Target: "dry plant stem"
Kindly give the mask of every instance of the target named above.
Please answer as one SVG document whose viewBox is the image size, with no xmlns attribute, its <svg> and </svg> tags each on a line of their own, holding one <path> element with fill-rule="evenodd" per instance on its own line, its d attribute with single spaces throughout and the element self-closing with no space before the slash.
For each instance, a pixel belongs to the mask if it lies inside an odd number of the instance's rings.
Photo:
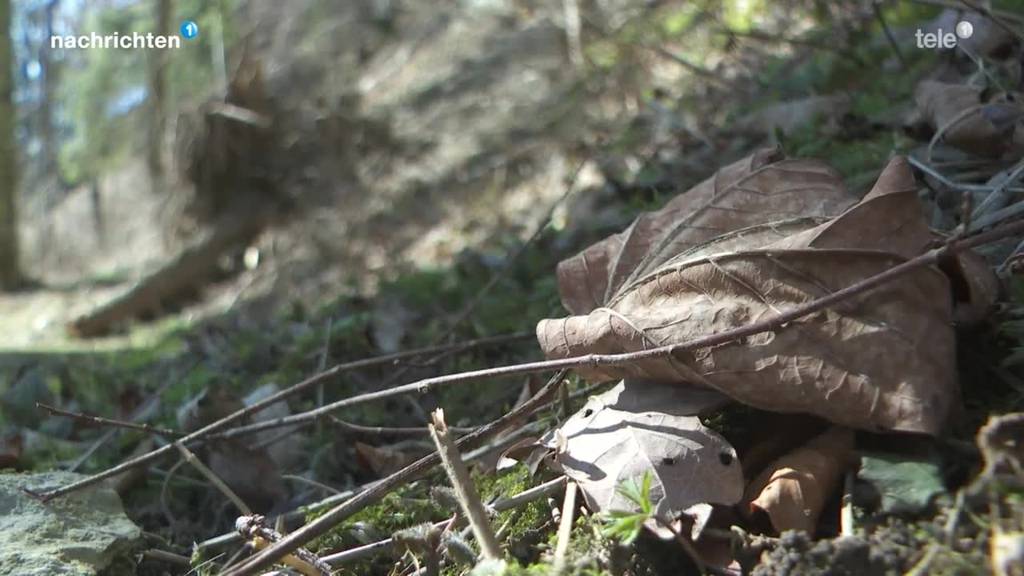
<svg viewBox="0 0 1024 576">
<path fill-rule="evenodd" d="M 853 507 L 853 494 L 855 478 L 855 473 L 852 471 L 847 471 L 844 480 L 844 486 L 841 504 L 840 519 L 840 536 L 853 536 L 855 533 L 855 527 Z"/>
<path fill-rule="evenodd" d="M 986 232 L 961 239 L 957 239 L 847 287 L 754 323 L 680 343 L 660 346 L 634 352 L 611 354 L 590 354 L 567 358 L 518 364 L 427 378 L 408 384 L 346 398 L 313 410 L 286 417 L 234 428 L 223 433 L 222 437 L 233 437 L 279 427 L 312 422 L 342 408 L 409 393 L 421 393 L 431 388 L 500 377 L 585 367 L 620 366 L 643 360 L 667 357 L 679 352 L 720 345 L 741 338 L 769 331 L 895 280 L 913 271 L 936 264 L 940 259 L 964 250 L 1024 233 L 1024 221 L 1015 221 Z"/>
<path fill-rule="evenodd" d="M 908 66 L 907 62 L 897 42 L 894 37 L 890 28 L 885 18 L 880 4 L 880 0 L 874 0 L 872 3 L 872 8 L 876 18 L 880 24 L 890 46 L 898 59 L 903 70 L 907 70 Z"/>
<path fill-rule="evenodd" d="M 441 345 L 373 357 L 340 364 L 307 379 L 182 437 L 180 441 L 184 444 L 189 444 L 206 437 L 230 424 L 246 417 L 280 401 L 303 392 L 319 384 L 348 371 L 389 363 L 408 358 L 456 349 L 463 350 L 488 345 L 501 344 L 535 337 L 530 333 L 516 333 L 477 339 L 454 344 Z M 173 452 L 175 448 L 170 444 L 81 480 L 53 490 L 34 495 L 44 501 L 90 486 L 110 477 L 115 476 L 129 469 L 149 463 Z"/>
<path fill-rule="evenodd" d="M 158 549 L 150 549 L 143 552 L 143 558 L 164 562 L 178 566 L 187 567 L 191 567 L 191 563 L 189 558 L 175 553 Z"/>
<path fill-rule="evenodd" d="M 497 512 L 516 508 L 544 497 L 556 493 L 565 486 L 567 482 L 567 478 L 563 476 L 544 483 L 507 498 L 499 499 L 490 506 Z"/>
<path fill-rule="evenodd" d="M 576 496 L 578 487 L 575 482 L 569 482 L 566 488 L 562 509 L 561 518 L 557 534 L 557 544 L 554 552 L 553 567 L 553 573 L 559 575 L 565 573 L 567 554 L 570 542 L 576 504 Z"/>
<path fill-rule="evenodd" d="M 485 559 L 500 560 L 502 556 L 500 545 L 491 526 L 482 502 L 473 482 L 447 427 L 442 409 L 437 409 L 432 414 L 431 435 L 437 449 L 443 466 L 455 490 L 460 506 L 472 529 L 475 536 L 480 544 L 482 554 Z"/>
<path fill-rule="evenodd" d="M 1017 164 L 1007 176 L 1004 181 L 994 187 L 990 193 L 980 203 L 973 211 L 972 216 L 976 218 L 981 216 L 990 211 L 988 206 L 1003 202 L 1008 195 L 1008 189 L 1012 184 L 1019 180 L 1024 172 L 1024 159 Z M 1004 206 L 997 206 L 996 209 L 1001 208 Z"/>
<path fill-rule="evenodd" d="M 95 426 L 121 428 L 139 431 L 151 434 L 159 435 L 171 438 L 178 438 L 183 437 L 181 433 L 171 430 L 148 425 L 90 415 L 84 413 L 67 411 L 42 403 L 37 402 L 36 407 L 44 410 L 50 414 L 69 418 L 87 423 Z"/>
<path fill-rule="evenodd" d="M 209 481 L 236 506 L 243 515 L 252 515 L 253 513 L 250 507 L 210 469 L 197 458 L 184 444 L 179 441 L 172 444 L 181 454 L 187 463 L 192 466 Z"/>
<path fill-rule="evenodd" d="M 255 574 L 257 570 L 268 567 L 293 550 L 328 531 L 342 521 L 364 508 L 377 502 L 394 489 L 421 477 L 440 462 L 438 454 L 430 454 L 374 484 L 369 488 L 334 508 L 312 522 L 287 536 L 275 545 L 253 556 L 228 574 L 238 576 Z M 553 376 L 542 389 L 529 400 L 496 420 L 459 439 L 455 445 L 461 449 L 471 448 L 482 441 L 520 422 L 551 402 L 554 394 L 567 372 L 563 369 Z"/>
<path fill-rule="evenodd" d="M 360 434 L 375 435 L 408 436 L 412 436 L 416 437 L 428 435 L 430 433 L 428 427 L 390 427 L 370 426 L 354 424 L 340 419 L 334 416 L 330 416 L 331 423 L 343 430 Z M 451 432 L 459 434 L 465 434 L 471 432 L 473 428 L 455 427 L 448 427 Z"/>
</svg>

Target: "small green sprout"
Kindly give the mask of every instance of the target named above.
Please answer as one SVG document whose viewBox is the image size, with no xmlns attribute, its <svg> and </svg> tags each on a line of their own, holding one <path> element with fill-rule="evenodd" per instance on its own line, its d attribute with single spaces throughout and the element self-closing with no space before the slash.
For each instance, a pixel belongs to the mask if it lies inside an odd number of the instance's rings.
<svg viewBox="0 0 1024 576">
<path fill-rule="evenodd" d="M 632 544 L 640 534 L 646 522 L 654 516 L 654 506 L 650 497 L 652 478 L 651 472 L 646 472 L 639 486 L 634 477 L 623 482 L 617 489 L 618 493 L 638 507 L 640 511 L 609 510 L 603 514 L 605 525 L 602 532 L 605 536 L 617 539 L 624 544 Z"/>
</svg>

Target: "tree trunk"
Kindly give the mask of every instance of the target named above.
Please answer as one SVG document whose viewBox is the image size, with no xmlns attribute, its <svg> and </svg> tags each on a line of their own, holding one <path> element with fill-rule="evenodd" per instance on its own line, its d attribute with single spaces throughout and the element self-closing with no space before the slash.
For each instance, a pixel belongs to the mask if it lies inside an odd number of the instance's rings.
<svg viewBox="0 0 1024 576">
<path fill-rule="evenodd" d="M 22 280 L 18 259 L 17 205 L 16 150 L 14 142 L 15 130 L 15 114 L 13 98 L 13 43 L 11 33 L 11 8 L 9 0 L 0 0 L 0 290 L 9 290 L 17 287 Z"/>
<path fill-rule="evenodd" d="M 39 120 L 42 149 L 42 173 L 59 177 L 58 169 L 57 148 L 53 115 L 53 103 L 56 87 L 59 80 L 59 65 L 52 57 L 50 43 L 48 39 L 53 35 L 54 15 L 59 7 L 60 0 L 49 0 L 44 7 L 44 17 L 45 37 L 39 45 L 38 55 L 42 71 L 42 94 L 39 106 Z"/>
<path fill-rule="evenodd" d="M 162 155 L 165 128 L 166 102 L 167 50 L 151 50 L 150 55 L 149 84 L 149 97 L 151 109 L 151 123 L 149 127 L 148 138 L 147 163 L 153 186 L 159 186 L 163 183 L 164 169 Z M 155 0 L 156 13 L 155 18 L 156 27 L 155 34 L 166 36 L 170 30 L 172 14 L 171 0 Z"/>
</svg>

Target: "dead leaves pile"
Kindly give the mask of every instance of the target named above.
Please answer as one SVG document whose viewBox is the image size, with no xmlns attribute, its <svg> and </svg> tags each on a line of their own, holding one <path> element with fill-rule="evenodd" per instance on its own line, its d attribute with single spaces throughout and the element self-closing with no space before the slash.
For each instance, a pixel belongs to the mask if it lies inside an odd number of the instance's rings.
<svg viewBox="0 0 1024 576">
<path fill-rule="evenodd" d="M 631 508 L 615 490 L 623 481 L 652 474 L 652 498 L 660 514 L 670 518 L 696 505 L 748 503 L 748 511 L 765 511 L 776 528 L 814 529 L 820 509 L 851 459 L 853 429 L 938 434 L 959 398 L 955 367 L 952 281 L 980 294 L 988 281 L 986 267 L 969 266 L 968 260 L 921 270 L 765 333 L 719 346 L 629 364 L 581 369 L 582 376 L 593 382 L 624 380 L 615 388 L 590 400 L 583 409 L 542 440 L 554 467 L 579 483 L 594 510 Z M 562 304 L 574 315 L 539 322 L 537 337 L 548 358 L 631 352 L 680 343 L 750 324 L 846 288 L 924 252 L 937 240 L 924 218 L 913 173 L 904 157 L 893 158 L 866 197 L 857 202 L 828 164 L 816 160 L 783 158 L 776 150 L 763 150 L 726 167 L 658 211 L 640 215 L 627 230 L 593 245 L 557 267 Z M 703 425 L 697 415 L 731 400 L 772 412 L 813 414 L 837 425 L 747 480 L 728 441 Z"/>
</svg>

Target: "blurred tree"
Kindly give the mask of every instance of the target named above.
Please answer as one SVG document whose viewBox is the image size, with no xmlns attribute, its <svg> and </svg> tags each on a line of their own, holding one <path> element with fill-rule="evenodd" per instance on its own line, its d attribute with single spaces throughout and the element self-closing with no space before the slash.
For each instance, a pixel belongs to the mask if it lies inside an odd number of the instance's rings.
<svg viewBox="0 0 1024 576">
<path fill-rule="evenodd" d="M 167 50 L 150 50 L 148 85 L 150 109 L 150 123 L 148 127 L 147 162 L 152 184 L 156 187 L 161 186 L 164 173 L 162 155 L 166 117 L 166 104 Z M 169 35 L 171 26 L 172 8 L 170 0 L 155 0 L 155 34 L 165 36 Z"/>
<path fill-rule="evenodd" d="M 0 0 L 0 289 L 8 290 L 17 287 L 22 281 L 18 259 L 19 244 L 18 239 L 16 206 L 17 202 L 16 177 L 16 149 L 14 141 L 15 114 L 13 96 L 13 50 L 11 8 L 9 0 Z"/>
<path fill-rule="evenodd" d="M 58 62 L 54 60 L 49 39 L 54 33 L 54 16 L 60 5 L 60 0 L 48 0 L 44 6 L 43 11 L 43 24 L 44 34 L 39 45 L 38 59 L 42 78 L 42 93 L 39 105 L 39 117 L 40 135 L 42 146 L 42 174 L 56 175 L 57 165 L 57 146 L 54 121 L 55 91 L 59 77 L 59 67 Z"/>
</svg>

